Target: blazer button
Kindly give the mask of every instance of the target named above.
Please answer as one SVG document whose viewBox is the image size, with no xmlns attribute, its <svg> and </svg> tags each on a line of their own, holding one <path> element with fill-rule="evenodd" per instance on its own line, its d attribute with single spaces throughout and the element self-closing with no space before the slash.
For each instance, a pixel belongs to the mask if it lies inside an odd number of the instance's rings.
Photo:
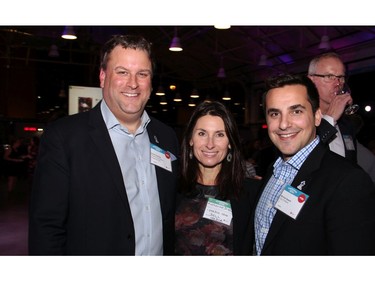
<svg viewBox="0 0 375 281">
<path fill-rule="evenodd" d="M 127 239 L 130 240 L 132 239 L 132 235 L 130 234 L 128 234 Z"/>
</svg>

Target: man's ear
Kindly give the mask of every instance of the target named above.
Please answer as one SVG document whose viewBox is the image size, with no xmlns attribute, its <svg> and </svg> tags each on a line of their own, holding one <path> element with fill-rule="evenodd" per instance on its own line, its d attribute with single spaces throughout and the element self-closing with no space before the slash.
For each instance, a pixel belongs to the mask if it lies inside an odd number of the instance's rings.
<svg viewBox="0 0 375 281">
<path fill-rule="evenodd" d="M 320 124 L 322 119 L 322 114 L 320 109 L 319 107 L 315 113 L 315 125 L 317 128 Z"/>
</svg>

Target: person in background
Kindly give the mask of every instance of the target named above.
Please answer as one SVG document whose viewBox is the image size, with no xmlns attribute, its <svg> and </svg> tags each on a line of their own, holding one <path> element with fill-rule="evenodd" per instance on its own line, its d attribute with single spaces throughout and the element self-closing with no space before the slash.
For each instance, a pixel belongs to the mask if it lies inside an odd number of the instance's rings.
<svg viewBox="0 0 375 281">
<path fill-rule="evenodd" d="M 27 156 L 26 154 L 27 162 L 27 177 L 30 184 L 31 186 L 32 182 L 33 176 L 36 165 L 36 161 L 38 153 L 40 140 L 38 136 L 33 136 L 32 138 L 31 136 L 29 143 L 27 147 Z"/>
<path fill-rule="evenodd" d="M 175 132 L 172 128 L 149 116 L 144 109 L 152 91 L 153 61 L 151 50 L 151 43 L 141 36 L 125 35 L 115 35 L 103 46 L 99 78 L 104 98 L 91 110 L 59 119 L 49 124 L 42 136 L 32 190 L 29 217 L 29 254 L 35 255 L 174 255 L 174 224 L 176 185 L 177 181 L 179 145 Z"/>
<path fill-rule="evenodd" d="M 17 184 L 19 178 L 25 177 L 26 169 L 26 164 L 25 159 L 27 154 L 23 148 L 24 144 L 23 143 L 23 138 L 16 137 L 11 140 L 10 145 L 5 147 L 4 155 L 3 155 L 5 175 L 7 179 L 7 191 L 6 198 L 9 199 L 14 191 Z"/>
<path fill-rule="evenodd" d="M 232 115 L 222 103 L 215 101 L 206 101 L 197 106 L 188 123 L 181 143 L 181 170 L 180 195 L 175 216 L 176 224 L 176 255 L 246 255 L 251 254 L 250 227 L 249 223 L 252 206 L 251 197 L 252 192 L 256 192 L 255 184 L 251 190 L 251 184 L 245 185 L 245 173 L 244 164 L 241 154 L 241 147 L 238 130 Z"/>
<path fill-rule="evenodd" d="M 320 101 L 320 107 L 323 115 L 323 119 L 318 132 L 323 142 L 328 144 L 331 150 L 342 156 L 347 158 L 357 164 L 357 143 L 356 134 L 358 130 L 356 124 L 352 120 L 351 116 L 344 114 L 345 107 L 353 102 L 352 98 L 350 94 L 336 95 L 338 88 L 347 80 L 345 67 L 339 55 L 333 52 L 324 53 L 315 57 L 310 61 L 308 69 L 308 76 L 314 83 L 318 90 Z"/>
<path fill-rule="evenodd" d="M 241 144 L 242 148 L 242 153 L 245 163 L 245 178 L 261 179 L 261 177 L 257 175 L 256 169 L 256 165 L 255 161 L 252 157 L 254 149 L 253 146 L 253 142 L 247 141 L 245 141 Z M 256 142 L 255 140 L 254 145 Z"/>
<path fill-rule="evenodd" d="M 254 225 L 255 235 L 255 249 L 257 255 L 375 255 L 375 187 L 370 178 L 361 168 L 348 160 L 330 151 L 327 145 L 323 144 L 316 132 L 317 128 L 320 124 L 322 116 L 319 106 L 319 95 L 317 89 L 311 80 L 307 76 L 291 75 L 286 74 L 268 79 L 263 99 L 263 104 L 270 138 L 281 154 L 266 175 L 262 189 L 255 211 Z"/>
</svg>

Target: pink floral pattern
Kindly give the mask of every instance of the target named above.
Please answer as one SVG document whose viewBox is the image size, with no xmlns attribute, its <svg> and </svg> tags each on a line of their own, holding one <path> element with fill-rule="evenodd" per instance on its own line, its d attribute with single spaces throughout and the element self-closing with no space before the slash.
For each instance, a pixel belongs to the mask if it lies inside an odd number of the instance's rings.
<svg viewBox="0 0 375 281">
<path fill-rule="evenodd" d="M 175 251 L 177 255 L 233 255 L 233 221 L 229 226 L 222 223 L 203 218 L 203 215 L 208 201 L 207 197 L 215 197 L 217 190 L 215 186 L 207 186 L 197 185 L 197 195 L 193 197 L 185 196 L 177 208 L 175 217 L 176 233 L 176 240 Z"/>
</svg>

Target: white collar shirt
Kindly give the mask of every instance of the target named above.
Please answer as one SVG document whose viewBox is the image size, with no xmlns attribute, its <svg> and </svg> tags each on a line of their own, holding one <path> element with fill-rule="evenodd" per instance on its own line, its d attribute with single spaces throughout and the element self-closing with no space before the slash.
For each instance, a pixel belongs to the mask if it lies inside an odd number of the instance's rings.
<svg viewBox="0 0 375 281">
<path fill-rule="evenodd" d="M 146 129 L 150 119 L 146 111 L 144 111 L 141 117 L 141 124 L 134 134 L 130 133 L 127 128 L 123 127 L 110 110 L 103 99 L 101 105 L 102 114 L 121 168 L 123 178 L 126 192 L 131 210 L 135 233 L 135 255 L 149 255 L 154 256 L 163 254 L 163 240 L 162 217 L 156 175 L 155 167 L 151 162 L 151 153 L 149 136 Z"/>
<path fill-rule="evenodd" d="M 336 122 L 336 125 L 332 117 L 328 115 L 323 115 L 323 118 L 327 121 L 333 126 L 337 129 L 336 137 L 329 143 L 330 150 L 344 157 L 345 157 L 345 148 L 343 138 L 340 131 L 339 127 Z"/>
</svg>

